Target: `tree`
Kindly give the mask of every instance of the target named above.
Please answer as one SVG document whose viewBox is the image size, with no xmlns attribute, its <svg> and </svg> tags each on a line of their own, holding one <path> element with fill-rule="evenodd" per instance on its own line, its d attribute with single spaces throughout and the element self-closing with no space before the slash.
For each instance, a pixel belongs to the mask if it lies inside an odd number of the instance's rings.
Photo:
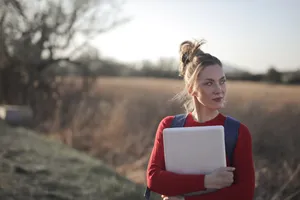
<svg viewBox="0 0 300 200">
<path fill-rule="evenodd" d="M 277 71 L 275 67 L 273 66 L 271 66 L 268 70 L 266 76 L 267 81 L 271 82 L 272 83 L 281 83 L 281 73 Z"/>
<path fill-rule="evenodd" d="M 172 57 L 162 57 L 158 60 L 157 65 L 161 70 L 171 72 L 176 71 L 177 73 L 179 65 L 179 64 L 176 59 L 175 59 Z"/>
<path fill-rule="evenodd" d="M 42 101 L 52 99 L 54 104 L 57 97 L 54 93 L 57 87 L 51 79 L 43 74 L 47 69 L 58 66 L 62 62 L 82 66 L 82 63 L 75 59 L 81 54 L 81 50 L 93 39 L 100 34 L 104 33 L 127 22 L 130 19 L 120 16 L 123 3 L 115 0 L 29 0 L 0 0 L 0 81 L 0 103 L 29 105 L 36 111 L 36 106 L 42 103 Z"/>
</svg>

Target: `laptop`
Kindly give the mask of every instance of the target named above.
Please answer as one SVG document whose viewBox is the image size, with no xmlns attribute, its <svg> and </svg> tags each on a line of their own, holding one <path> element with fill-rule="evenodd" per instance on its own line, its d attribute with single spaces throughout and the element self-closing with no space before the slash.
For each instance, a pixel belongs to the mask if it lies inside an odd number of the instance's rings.
<svg viewBox="0 0 300 200">
<path fill-rule="evenodd" d="M 207 174 L 220 167 L 226 167 L 226 155 L 225 144 L 224 127 L 218 125 L 216 126 L 207 126 L 187 127 L 167 128 L 163 130 L 163 138 L 165 158 L 165 162 L 166 170 L 176 173 L 183 174 Z"/>
</svg>

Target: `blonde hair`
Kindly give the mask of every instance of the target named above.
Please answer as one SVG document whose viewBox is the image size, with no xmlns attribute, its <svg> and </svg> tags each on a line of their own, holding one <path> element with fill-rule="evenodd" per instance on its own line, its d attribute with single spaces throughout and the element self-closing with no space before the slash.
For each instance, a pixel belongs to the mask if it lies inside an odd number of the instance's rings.
<svg viewBox="0 0 300 200">
<path fill-rule="evenodd" d="M 183 103 L 186 113 L 194 111 L 194 107 L 192 99 L 188 92 L 188 89 L 195 86 L 195 83 L 199 75 L 204 68 L 208 66 L 217 64 L 223 67 L 221 61 L 217 58 L 209 54 L 202 51 L 201 46 L 206 42 L 203 40 L 193 42 L 191 41 L 187 40 L 180 43 L 179 54 L 180 61 L 179 70 L 179 76 L 183 77 L 185 85 L 184 90 L 177 94 L 174 98 Z"/>
</svg>

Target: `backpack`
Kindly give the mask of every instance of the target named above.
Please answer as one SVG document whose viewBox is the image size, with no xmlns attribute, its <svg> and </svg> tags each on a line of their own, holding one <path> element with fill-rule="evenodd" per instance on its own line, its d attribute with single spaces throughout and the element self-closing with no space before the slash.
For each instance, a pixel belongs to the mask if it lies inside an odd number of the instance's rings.
<svg viewBox="0 0 300 200">
<path fill-rule="evenodd" d="M 231 166 L 233 162 L 233 154 L 238 137 L 240 122 L 233 118 L 229 116 L 226 116 L 226 119 L 224 124 L 225 138 L 225 142 L 226 154 L 228 158 L 229 162 L 229 166 Z M 185 123 L 187 115 L 188 114 L 177 114 L 179 115 L 175 115 L 170 128 L 177 127 L 183 127 Z M 149 200 L 150 196 L 151 190 L 147 187 L 144 195 L 145 199 Z M 194 194 L 206 193 L 208 192 L 203 191 L 205 192 L 195 192 Z"/>
</svg>

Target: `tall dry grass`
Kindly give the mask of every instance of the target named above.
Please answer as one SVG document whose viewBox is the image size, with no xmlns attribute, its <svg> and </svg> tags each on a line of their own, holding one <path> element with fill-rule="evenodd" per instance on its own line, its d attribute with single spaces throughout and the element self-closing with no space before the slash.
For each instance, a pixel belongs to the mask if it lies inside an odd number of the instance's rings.
<svg viewBox="0 0 300 200">
<path fill-rule="evenodd" d="M 183 112 L 179 104 L 170 100 L 182 87 L 182 82 L 177 80 L 152 79 L 140 78 L 99 78 L 86 96 L 80 97 L 80 93 L 72 92 L 65 95 L 56 118 L 61 129 L 57 129 L 53 134 L 75 148 L 85 151 L 103 160 L 122 174 L 139 183 L 145 183 L 145 170 L 153 143 L 157 126 L 160 120 L 165 116 Z M 222 112 L 237 118 L 248 126 L 253 136 L 253 148 L 255 159 L 257 185 L 256 190 L 256 199 L 300 199 L 300 160 L 299 151 L 300 133 L 299 129 L 300 113 L 300 86 L 284 86 L 242 82 L 228 82 L 228 102 L 226 108 Z M 72 88 L 80 88 L 80 80 L 73 79 L 63 85 L 67 88 L 70 83 Z"/>
</svg>

